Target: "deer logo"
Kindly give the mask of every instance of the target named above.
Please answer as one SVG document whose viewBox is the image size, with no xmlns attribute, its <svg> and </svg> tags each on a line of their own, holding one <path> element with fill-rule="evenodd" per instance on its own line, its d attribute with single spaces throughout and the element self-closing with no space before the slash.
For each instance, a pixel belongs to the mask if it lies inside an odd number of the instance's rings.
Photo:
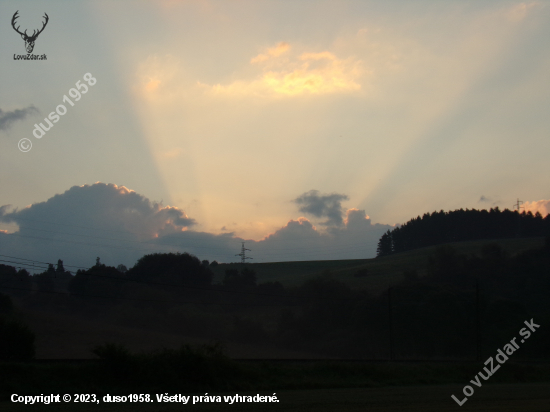
<svg viewBox="0 0 550 412">
<path fill-rule="evenodd" d="M 43 22 L 43 27 L 39 30 L 34 30 L 32 35 L 30 36 L 27 35 L 27 30 L 24 32 L 19 31 L 19 26 L 15 28 L 16 20 L 19 17 L 17 12 L 13 15 L 12 22 L 12 26 L 17 33 L 19 33 L 25 42 L 26 49 L 29 54 L 33 52 L 35 42 L 39 34 L 43 31 L 47 24 L 49 20 L 48 14 L 44 13 L 45 22 Z"/>
</svg>

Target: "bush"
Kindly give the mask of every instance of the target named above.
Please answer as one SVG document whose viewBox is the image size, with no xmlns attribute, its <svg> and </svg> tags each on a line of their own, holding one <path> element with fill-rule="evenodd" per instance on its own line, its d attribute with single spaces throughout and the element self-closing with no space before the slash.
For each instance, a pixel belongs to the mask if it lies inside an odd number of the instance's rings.
<svg viewBox="0 0 550 412">
<path fill-rule="evenodd" d="M 13 304 L 11 298 L 7 295 L 0 293 L 0 315 L 11 315 L 13 312 Z"/>
<path fill-rule="evenodd" d="M 130 385 L 134 388 L 146 388 L 157 390 L 163 390 L 184 387 L 188 390 L 227 390 L 237 386 L 235 381 L 244 376 L 240 366 L 226 357 L 220 344 L 194 346 L 184 345 L 177 349 L 166 349 L 147 353 L 133 354 L 124 346 L 112 343 L 108 343 L 92 349 L 93 353 L 101 358 L 109 372 L 109 384 L 113 385 L 113 390 L 118 390 L 117 385 Z"/>
<path fill-rule="evenodd" d="M 35 335 L 27 326 L 18 321 L 0 317 L 0 360 L 29 360 L 34 358 L 35 354 Z"/>
</svg>

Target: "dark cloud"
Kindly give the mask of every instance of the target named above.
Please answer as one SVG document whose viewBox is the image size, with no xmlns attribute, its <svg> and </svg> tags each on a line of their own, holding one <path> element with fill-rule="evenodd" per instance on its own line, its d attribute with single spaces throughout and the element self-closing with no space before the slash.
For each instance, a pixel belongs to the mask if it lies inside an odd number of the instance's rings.
<svg viewBox="0 0 550 412">
<path fill-rule="evenodd" d="M 11 207 L 11 205 L 9 204 L 1 206 L 0 207 L 0 217 L 3 215 L 8 213 L 8 211 Z M 1 221 L 1 218 L 0 219 Z"/>
<path fill-rule="evenodd" d="M 105 257 L 104 261 L 113 264 L 123 263 L 131 266 L 141 255 L 160 251 L 154 240 L 165 235 L 186 230 L 196 224 L 195 220 L 189 217 L 180 209 L 168 206 L 164 207 L 125 187 L 112 184 L 97 183 L 92 185 L 76 186 L 43 202 L 33 204 L 24 208 L 8 211 L 8 205 L 0 207 L 0 222 L 17 224 L 19 228 L 17 232 L 0 236 L 0 248 L 11 251 L 13 256 L 49 261 L 66 258 L 74 264 L 85 265 L 97 256 Z"/>
<path fill-rule="evenodd" d="M 38 113 L 38 109 L 32 105 L 28 107 L 23 109 L 17 109 L 13 111 L 9 112 L 3 111 L 0 108 L 0 130 L 8 130 L 11 126 L 14 121 L 22 120 L 29 115 L 33 113 Z"/>
<path fill-rule="evenodd" d="M 393 225 L 373 224 L 364 210 L 350 209 L 346 211 L 346 217 L 341 226 L 333 226 L 321 232 L 306 218 L 300 218 L 296 220 L 291 220 L 283 227 L 259 242 L 247 243 L 247 247 L 252 249 L 251 256 L 257 256 L 267 261 L 319 260 L 336 259 L 357 259 L 372 258 L 376 256 L 376 250 L 379 238 L 389 229 L 393 229 Z"/>
<path fill-rule="evenodd" d="M 496 200 L 493 198 L 482 195 L 478 201 L 478 203 L 488 203 L 492 205 L 490 206 L 495 206 L 502 202 L 498 199 Z"/>
<path fill-rule="evenodd" d="M 375 256 L 377 243 L 381 235 L 393 227 L 387 225 L 373 224 L 364 210 L 350 209 L 343 213 L 340 202 L 347 197 L 340 195 L 320 195 L 314 191 L 301 196 L 303 207 L 316 212 L 318 216 L 329 218 L 334 223 L 321 232 L 307 218 L 301 217 L 288 223 L 263 239 L 258 241 L 237 237 L 234 232 L 215 234 L 191 230 L 196 226 L 195 220 L 176 207 L 163 206 L 125 187 L 112 184 L 97 183 L 92 185 L 76 186 L 43 202 L 14 210 L 8 205 L 0 206 L 0 222 L 16 224 L 19 228 L 11 228 L 9 233 L 0 232 L 0 249 L 4 255 L 55 263 L 60 258 L 68 265 L 91 267 L 98 255 L 105 264 L 116 266 L 121 263 L 131 268 L 139 258 L 148 253 L 188 252 L 201 258 L 221 262 L 236 262 L 243 240 L 253 263 L 264 262 L 371 258 Z"/>
<path fill-rule="evenodd" d="M 120 230 L 144 237 L 152 237 L 190 227 L 196 224 L 195 220 L 190 218 L 182 211 L 175 207 L 164 207 L 125 187 L 112 184 L 97 183 L 92 185 L 75 186 L 63 193 L 56 195 L 44 202 L 37 203 L 22 209 L 8 213 L 5 206 L 0 207 L 0 221 L 7 222 L 14 222 L 22 226 L 28 226 L 27 222 L 35 222 L 32 227 L 52 227 L 49 223 L 39 223 L 55 221 L 63 225 L 79 227 L 84 224 L 92 225 L 94 229 Z"/>
<path fill-rule="evenodd" d="M 307 213 L 320 218 L 328 218 L 322 224 L 326 226 L 342 226 L 344 222 L 343 219 L 343 210 L 341 202 L 349 199 L 346 195 L 333 193 L 322 195 L 316 190 L 311 190 L 294 199 L 294 202 L 300 206 L 299 210 L 302 212 Z"/>
<path fill-rule="evenodd" d="M 296 220 L 291 220 L 283 227 L 279 229 L 274 233 L 269 235 L 258 243 L 262 243 L 267 244 L 277 242 L 283 242 L 288 245 L 295 241 L 299 245 L 300 243 L 305 241 L 310 242 L 315 239 L 317 240 L 322 236 L 320 234 L 309 220 L 303 217 Z"/>
</svg>

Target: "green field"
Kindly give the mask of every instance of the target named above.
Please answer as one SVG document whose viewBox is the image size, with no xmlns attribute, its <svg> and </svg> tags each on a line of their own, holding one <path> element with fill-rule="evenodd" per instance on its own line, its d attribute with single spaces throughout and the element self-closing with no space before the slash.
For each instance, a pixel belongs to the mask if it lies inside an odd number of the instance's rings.
<svg viewBox="0 0 550 412">
<path fill-rule="evenodd" d="M 272 340 L 256 342 L 236 339 L 232 332 L 232 323 L 237 316 L 255 320 L 268 330 L 278 314 L 279 307 L 236 308 L 197 304 L 144 308 L 142 303 L 129 301 L 106 307 L 68 296 L 40 296 L 43 300 L 28 299 L 19 314 L 37 335 L 37 358 L 93 358 L 90 348 L 108 342 L 125 344 L 135 354 L 130 363 L 108 362 L 25 362 L 0 364 L 1 400 L 11 393 L 54 394 L 96 393 L 101 400 L 107 394 L 149 393 L 156 400 L 156 393 L 191 395 L 206 395 L 195 391 L 207 390 L 209 395 L 277 395 L 279 403 L 246 404 L 204 403 L 185 405 L 178 403 L 121 403 L 26 405 L 0 402 L 0 410 L 7 411 L 169 411 L 190 408 L 200 411 L 218 411 L 228 409 L 235 411 L 396 411 L 550 411 L 550 363 L 520 362 L 528 358 L 515 358 L 479 388 L 475 387 L 475 393 L 461 408 L 451 397 L 452 393 L 462 400 L 462 390 L 482 367 L 482 361 L 440 362 L 348 362 L 338 360 L 281 362 L 273 361 L 249 362 L 226 359 L 203 367 L 189 366 L 184 358 L 165 358 L 139 354 L 164 348 L 177 348 L 183 343 L 197 344 L 210 342 L 216 337 L 210 331 L 218 333 L 229 358 L 310 359 L 315 353 L 278 345 Z M 429 259 L 437 247 L 430 247 L 376 259 L 248 264 L 257 274 L 258 282 L 278 281 L 287 286 L 295 286 L 319 275 L 339 280 L 356 290 L 366 290 L 374 295 L 401 281 L 405 271 L 416 270 L 423 277 Z M 543 238 L 452 243 L 457 254 L 478 255 L 484 245 L 495 242 L 511 255 L 544 245 Z M 220 264 L 215 269 L 217 282 L 222 279 L 225 269 L 241 267 L 237 264 Z M 544 343 L 544 332 L 542 328 L 533 344 Z M 195 326 L 210 325 L 203 334 Z M 367 269 L 366 276 L 354 276 L 358 271 Z M 196 373 L 204 374 L 201 382 Z M 507 339 L 514 335 L 505 333 Z"/>
<path fill-rule="evenodd" d="M 415 268 L 421 277 L 425 272 L 425 268 L 429 258 L 438 246 L 431 246 L 379 258 L 350 260 L 331 260 L 261 263 L 246 263 L 246 265 L 257 273 L 258 283 L 274 281 L 279 281 L 285 286 L 296 286 L 301 284 L 312 277 L 321 275 L 334 278 L 344 282 L 354 289 L 364 289 L 374 294 L 381 293 L 389 287 L 403 280 L 403 272 Z M 496 243 L 512 255 L 534 248 L 541 248 L 544 244 L 544 238 L 524 238 L 520 239 L 503 239 L 459 242 L 447 244 L 454 248 L 458 254 L 473 255 L 479 255 L 482 247 L 490 243 Z M 233 263 L 229 264 L 221 264 L 212 268 L 215 274 L 214 282 L 220 282 L 226 269 L 240 269 L 244 266 L 240 263 Z M 357 277 L 353 276 L 361 269 L 367 269 L 368 276 Z"/>
<path fill-rule="evenodd" d="M 312 358 L 312 354 L 302 351 L 292 350 L 267 343 L 258 345 L 227 339 L 231 323 L 235 315 L 258 321 L 268 330 L 273 330 L 279 308 L 265 308 L 252 312 L 247 309 L 219 312 L 207 305 L 188 305 L 175 308 L 169 313 L 161 315 L 153 311 L 139 311 L 141 305 L 125 300 L 105 313 L 95 308 L 85 315 L 67 309 L 66 296 L 44 296 L 49 299 L 47 305 L 33 306 L 34 296 L 26 307 L 21 301 L 21 316 L 36 334 L 37 359 L 55 358 L 76 359 L 92 358 L 91 348 L 109 341 L 125 344 L 130 350 L 137 352 L 163 348 L 176 348 L 184 342 L 193 344 L 206 343 L 216 340 L 225 341 L 228 355 L 234 358 Z M 306 280 L 320 275 L 337 279 L 357 290 L 364 289 L 375 295 L 403 280 L 403 272 L 415 268 L 421 277 L 425 272 L 426 263 L 437 247 L 430 247 L 374 259 L 246 264 L 257 273 L 258 283 L 277 280 L 287 286 L 298 285 Z M 532 248 L 541 247 L 545 241 L 541 238 L 528 239 L 510 239 L 494 241 L 511 254 Z M 209 324 L 219 335 L 206 335 L 178 326 L 178 312 L 185 318 L 194 320 L 196 324 Z M 479 253 L 481 247 L 491 241 L 452 243 L 458 253 L 469 255 Z M 218 283 L 222 278 L 226 268 L 240 268 L 241 264 L 221 264 L 214 268 Z M 367 269 L 367 276 L 354 277 L 359 269 Z M 168 321 L 171 312 L 175 320 Z"/>
</svg>

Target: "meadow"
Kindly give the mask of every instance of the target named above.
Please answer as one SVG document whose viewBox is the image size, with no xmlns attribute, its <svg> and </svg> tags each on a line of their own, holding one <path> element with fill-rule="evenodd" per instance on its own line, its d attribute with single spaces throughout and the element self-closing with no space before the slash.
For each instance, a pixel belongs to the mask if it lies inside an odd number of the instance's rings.
<svg viewBox="0 0 550 412">
<path fill-rule="evenodd" d="M 419 276 L 425 275 L 425 267 L 429 257 L 433 255 L 438 246 L 433 246 L 399 253 L 394 255 L 368 259 L 282 262 L 264 263 L 246 263 L 246 265 L 255 271 L 259 282 L 272 282 L 277 281 L 286 286 L 298 286 L 308 279 L 318 275 L 339 280 L 354 289 L 366 291 L 373 294 L 378 294 L 404 279 L 404 272 L 413 269 L 417 270 Z M 528 250 L 542 247 L 544 243 L 544 237 L 534 238 L 502 239 L 470 241 L 450 243 L 448 245 L 454 248 L 458 254 L 473 255 L 480 255 L 482 248 L 488 244 L 497 244 L 504 250 L 512 255 Z M 220 264 L 212 269 L 215 275 L 214 281 L 220 282 L 226 269 L 242 269 L 243 265 L 239 263 L 232 263 L 228 264 Z M 366 276 L 354 276 L 360 271 L 366 270 Z"/>
<path fill-rule="evenodd" d="M 0 409 L 8 411 L 28 410 L 121 411 L 129 410 L 166 411 L 187 408 L 210 410 L 356 411 L 445 411 L 458 408 L 450 394 L 460 395 L 462 390 L 482 367 L 485 359 L 517 333 L 517 326 L 534 313 L 547 314 L 541 296 L 545 291 L 533 283 L 522 300 L 535 295 L 537 306 L 530 307 L 524 303 L 504 301 L 497 294 L 510 292 L 505 288 L 484 300 L 482 358 L 475 360 L 475 297 L 469 285 L 464 289 L 438 282 L 437 265 L 428 264 L 442 249 L 431 247 L 374 259 L 342 261 L 288 262 L 245 265 L 256 273 L 258 285 L 268 282 L 279 282 L 303 303 L 292 314 L 270 297 L 257 295 L 259 286 L 215 300 L 195 301 L 209 296 L 205 291 L 185 296 L 189 303 L 167 303 L 174 295 L 173 291 L 135 286 L 129 289 L 126 299 L 85 299 L 67 294 L 34 293 L 14 298 L 17 317 L 25 322 L 36 335 L 36 361 L 0 363 Z M 495 376 L 483 384 L 460 410 L 471 411 L 550 411 L 550 366 L 547 359 L 549 336 L 545 328 L 550 318 L 534 316 L 544 326 Z M 203 403 L 195 405 L 149 403 L 22 405 L 8 402 L 10 394 L 93 393 L 101 398 L 107 394 L 156 393 L 195 395 L 271 394 L 275 392 L 280 402 L 272 404 L 233 404 Z M 497 244 L 510 258 L 545 244 L 542 238 L 454 243 L 456 254 L 472 257 L 487 255 L 487 243 Z M 390 285 L 395 289 L 393 313 L 397 360 L 388 362 L 387 295 L 383 294 Z M 364 330 L 356 330 L 353 323 L 342 324 L 371 312 L 376 312 Z M 243 268 L 236 264 L 214 266 L 214 285 L 220 284 L 224 271 Z M 413 309 L 421 307 L 425 316 L 415 327 Z M 406 280 L 411 270 L 416 271 L 416 280 Z M 378 360 L 358 358 L 378 353 Z M 417 353 L 422 362 L 412 361 Z M 462 351 L 463 342 L 470 349 Z"/>
</svg>

